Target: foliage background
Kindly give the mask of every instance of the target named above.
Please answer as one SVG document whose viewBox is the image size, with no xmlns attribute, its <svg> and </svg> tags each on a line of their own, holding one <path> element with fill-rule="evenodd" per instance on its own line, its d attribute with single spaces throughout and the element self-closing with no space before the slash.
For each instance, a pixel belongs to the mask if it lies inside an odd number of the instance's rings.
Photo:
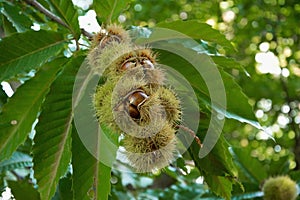
<svg viewBox="0 0 300 200">
<path fill-rule="evenodd" d="M 282 174 L 289 174 L 298 184 L 300 180 L 300 133 L 299 129 L 300 119 L 300 78 L 299 23 L 300 5 L 297 1 L 271 0 L 250 1 L 246 0 L 236 1 L 190 1 L 186 0 L 174 1 L 96 1 L 87 9 L 75 6 L 69 1 L 42 0 L 38 2 L 57 16 L 63 23 L 55 22 L 32 6 L 32 1 L 0 1 L 1 13 L 0 33 L 2 38 L 0 42 L 0 81 L 7 81 L 17 92 L 10 98 L 0 89 L 0 185 L 11 187 L 14 196 L 18 199 L 27 195 L 26 199 L 89 199 L 89 197 L 106 198 L 111 186 L 111 199 L 187 199 L 196 198 L 218 199 L 218 195 L 228 199 L 262 199 L 261 185 L 267 177 Z M 86 47 L 82 43 L 89 46 L 89 39 L 82 34 L 77 18 L 86 14 L 90 8 L 95 10 L 99 24 L 107 22 L 108 18 L 121 23 L 129 29 L 139 26 L 147 27 L 166 26 L 175 29 L 181 25 L 181 31 L 191 35 L 199 42 L 201 52 L 210 56 L 222 72 L 226 85 L 229 108 L 222 136 L 218 144 L 210 156 L 204 160 L 198 160 L 193 156 L 197 149 L 195 143 L 191 146 L 189 153 L 177 161 L 176 165 L 156 174 L 130 174 L 112 171 L 95 160 L 83 147 L 72 125 L 71 93 L 75 75 L 86 54 Z M 225 35 L 217 34 L 211 37 L 201 31 L 210 29 L 191 28 L 201 26 L 198 21 L 210 24 Z M 165 52 L 160 52 L 160 61 L 176 68 L 177 58 Z M 256 120 L 254 114 L 267 133 L 274 137 L 275 141 L 269 139 L 264 131 L 257 129 L 251 121 L 240 123 L 246 120 Z M 200 106 L 209 118 L 211 109 L 203 100 Z M 199 129 L 198 136 L 204 138 L 201 134 L 207 127 L 205 120 Z M 179 21 L 195 20 L 190 27 Z M 234 48 L 224 42 L 224 36 L 233 44 Z M 37 32 L 30 30 L 33 25 L 41 30 Z M 189 81 L 196 81 L 198 77 L 191 77 Z M 253 106 L 253 114 L 249 105 Z M 236 179 L 236 169 L 239 175 Z M 95 182 L 94 177 L 100 178 Z M 199 88 L 205 87 L 200 84 Z"/>
</svg>

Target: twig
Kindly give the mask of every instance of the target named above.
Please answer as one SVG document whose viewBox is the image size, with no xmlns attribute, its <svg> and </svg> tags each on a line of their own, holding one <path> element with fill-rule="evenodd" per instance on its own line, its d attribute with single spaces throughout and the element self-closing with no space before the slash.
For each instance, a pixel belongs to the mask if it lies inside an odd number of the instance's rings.
<svg viewBox="0 0 300 200">
<path fill-rule="evenodd" d="M 42 13 L 44 14 L 52 20 L 56 22 L 69 29 L 71 28 L 64 22 L 64 21 L 47 9 L 45 7 L 35 0 L 25 0 L 26 3 L 34 7 Z M 83 29 L 81 29 L 82 34 L 89 38 L 91 40 L 93 38 L 93 34 L 92 34 L 88 32 Z"/>
<path fill-rule="evenodd" d="M 176 125 L 176 127 L 181 129 L 185 131 L 190 134 L 190 135 L 194 137 L 195 140 L 200 147 L 201 149 L 203 146 L 203 144 L 202 144 L 200 139 L 199 138 L 195 133 L 194 131 L 187 127 L 182 125 Z"/>
<path fill-rule="evenodd" d="M 94 35 L 90 33 L 83 29 L 81 29 L 82 34 L 86 36 L 89 40 L 92 40 L 94 36 Z"/>
<path fill-rule="evenodd" d="M 55 15 L 50 11 L 45 8 L 45 7 L 35 0 L 25 0 L 25 2 L 26 2 L 34 7 L 42 13 L 44 14 L 52 20 L 62 25 L 67 28 L 69 28 L 69 26 L 58 17 Z"/>
</svg>

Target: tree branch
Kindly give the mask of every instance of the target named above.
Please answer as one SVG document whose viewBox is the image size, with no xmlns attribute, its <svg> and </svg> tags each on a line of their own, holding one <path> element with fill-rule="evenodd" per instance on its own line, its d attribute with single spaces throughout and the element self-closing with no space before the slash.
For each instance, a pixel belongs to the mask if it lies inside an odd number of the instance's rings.
<svg viewBox="0 0 300 200">
<path fill-rule="evenodd" d="M 64 21 L 47 9 L 45 7 L 35 0 L 25 0 L 25 2 L 29 5 L 33 6 L 34 7 L 39 11 L 44 14 L 51 19 L 51 20 L 56 22 L 69 29 L 69 27 Z M 92 34 L 88 32 L 83 29 L 81 29 L 82 34 L 89 38 L 91 40 L 92 37 L 93 39 L 93 34 Z"/>
<path fill-rule="evenodd" d="M 86 36 L 89 40 L 92 40 L 94 36 L 94 35 L 90 33 L 83 29 L 81 29 L 82 34 Z"/>
<path fill-rule="evenodd" d="M 67 28 L 68 28 L 70 27 L 57 16 L 53 14 L 53 13 L 45 8 L 45 7 L 35 0 L 25 0 L 26 3 L 34 7 L 42 13 L 44 14 L 52 20 L 58 23 Z"/>
</svg>

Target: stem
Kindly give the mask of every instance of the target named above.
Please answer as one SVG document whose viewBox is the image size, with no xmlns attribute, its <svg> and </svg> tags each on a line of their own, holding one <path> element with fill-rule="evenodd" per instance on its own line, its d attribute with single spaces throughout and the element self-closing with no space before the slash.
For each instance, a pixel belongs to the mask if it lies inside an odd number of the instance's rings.
<svg viewBox="0 0 300 200">
<path fill-rule="evenodd" d="M 201 141 L 197 135 L 196 135 L 194 131 L 187 127 L 182 125 L 176 125 L 176 128 L 179 128 L 185 131 L 190 134 L 190 135 L 194 137 L 195 140 L 200 147 L 201 149 L 203 146 L 203 145 Z"/>
<path fill-rule="evenodd" d="M 81 29 L 82 34 L 86 36 L 89 40 L 92 40 L 94 36 L 94 35 L 90 33 L 83 29 Z"/>
<path fill-rule="evenodd" d="M 48 10 L 42 5 L 38 2 L 34 0 L 26 0 L 24 1 L 28 3 L 28 4 L 33 6 L 34 7 L 42 13 L 44 14 L 52 20 L 58 23 L 67 28 L 68 28 L 70 27 L 57 16 L 52 13 L 52 12 Z"/>
<path fill-rule="evenodd" d="M 51 20 L 56 22 L 69 29 L 71 28 L 64 22 L 64 21 L 47 9 L 45 7 L 35 0 L 25 0 L 26 3 L 34 7 L 39 11 L 44 14 L 51 19 Z M 93 34 L 92 34 L 88 32 L 83 29 L 81 29 L 82 34 L 89 38 L 91 40 L 92 37 L 93 39 Z M 78 43 L 77 41 L 76 39 L 76 43 Z M 79 45 L 76 46 L 79 47 Z"/>
</svg>

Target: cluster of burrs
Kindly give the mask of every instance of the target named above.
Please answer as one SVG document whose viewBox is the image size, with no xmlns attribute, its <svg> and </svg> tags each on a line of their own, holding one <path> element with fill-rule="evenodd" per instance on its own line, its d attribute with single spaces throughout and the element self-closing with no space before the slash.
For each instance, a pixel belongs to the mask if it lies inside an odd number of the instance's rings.
<svg viewBox="0 0 300 200">
<path fill-rule="evenodd" d="M 154 54 L 150 48 L 142 47 L 132 43 L 128 33 L 122 27 L 115 25 L 108 25 L 105 30 L 97 34 L 94 39 L 93 46 L 88 56 L 90 66 L 103 77 L 94 94 L 93 103 L 99 123 L 108 127 L 118 134 L 124 135 L 121 145 L 125 148 L 125 154 L 130 165 L 135 168 L 138 172 L 147 172 L 162 168 L 168 165 L 174 160 L 177 142 L 175 134 L 177 126 L 180 121 L 181 117 L 180 101 L 174 92 L 169 87 L 165 85 L 165 72 L 159 67 Z"/>
</svg>

